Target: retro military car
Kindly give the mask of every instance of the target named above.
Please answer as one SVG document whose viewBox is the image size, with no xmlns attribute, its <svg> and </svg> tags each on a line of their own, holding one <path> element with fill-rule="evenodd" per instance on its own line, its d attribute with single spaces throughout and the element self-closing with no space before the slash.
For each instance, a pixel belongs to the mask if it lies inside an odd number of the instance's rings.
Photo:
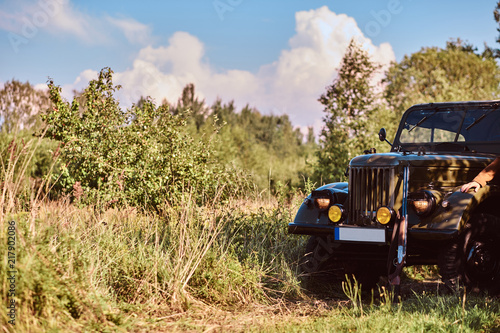
<svg viewBox="0 0 500 333">
<path fill-rule="evenodd" d="M 364 286 L 373 286 L 381 276 L 388 276 L 391 284 L 398 286 L 401 270 L 404 265 L 437 265 L 443 282 L 452 290 L 465 286 L 467 290 L 485 291 L 495 294 L 500 292 L 500 190 L 495 179 L 477 191 L 461 192 L 461 186 L 470 181 L 500 154 L 500 101 L 471 101 L 412 105 L 404 114 L 392 144 L 387 140 L 385 128 L 380 130 L 379 138 L 391 146 L 389 153 L 368 153 L 351 159 L 347 170 L 348 182 L 329 183 L 311 192 L 302 203 L 293 222 L 288 225 L 288 233 L 310 235 L 301 265 L 305 275 L 328 273 L 333 278 L 353 274 Z"/>
</svg>

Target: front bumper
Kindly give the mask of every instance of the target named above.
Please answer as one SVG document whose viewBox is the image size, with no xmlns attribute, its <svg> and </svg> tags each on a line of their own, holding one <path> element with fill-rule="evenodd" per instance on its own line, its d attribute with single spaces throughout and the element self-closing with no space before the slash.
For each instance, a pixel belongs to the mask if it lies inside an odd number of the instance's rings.
<svg viewBox="0 0 500 333">
<path fill-rule="evenodd" d="M 369 228 L 358 226 L 343 226 L 319 224 L 293 222 L 288 224 L 288 233 L 293 234 L 316 235 L 316 236 L 323 235 L 336 235 L 340 228 L 348 228 L 354 231 L 354 230 L 359 229 L 360 231 L 369 229 Z M 408 238 L 418 240 L 445 241 L 454 239 L 458 234 L 458 230 L 454 229 L 438 229 L 418 228 L 414 226 L 410 226 L 408 230 Z M 376 228 L 371 228 L 375 230 L 385 230 L 386 237 L 386 241 L 390 243 L 393 229 L 391 228 L 384 229 Z M 372 243 L 371 241 L 363 241 L 361 235 L 359 240 L 349 240 L 335 239 L 336 241 L 345 242 Z"/>
</svg>

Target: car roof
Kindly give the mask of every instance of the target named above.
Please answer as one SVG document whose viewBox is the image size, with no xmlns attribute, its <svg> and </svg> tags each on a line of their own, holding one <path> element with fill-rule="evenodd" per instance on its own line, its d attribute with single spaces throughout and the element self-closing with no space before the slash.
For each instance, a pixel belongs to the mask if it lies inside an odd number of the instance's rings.
<svg viewBox="0 0 500 333">
<path fill-rule="evenodd" d="M 498 104 L 500 104 L 500 100 L 476 100 L 474 101 L 459 101 L 439 102 L 421 103 L 411 106 L 407 111 L 414 108 L 419 108 L 426 107 L 424 108 L 441 107 L 445 107 L 462 106 L 460 105 L 469 106 L 495 106 Z"/>
</svg>

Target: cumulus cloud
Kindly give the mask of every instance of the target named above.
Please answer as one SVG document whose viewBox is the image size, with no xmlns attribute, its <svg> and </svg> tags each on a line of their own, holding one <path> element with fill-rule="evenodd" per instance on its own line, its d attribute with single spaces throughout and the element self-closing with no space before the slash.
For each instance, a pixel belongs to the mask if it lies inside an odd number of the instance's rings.
<svg viewBox="0 0 500 333">
<path fill-rule="evenodd" d="M 222 71 L 212 68 L 205 57 L 205 45 L 197 38 L 185 32 L 178 32 L 172 35 L 167 45 L 156 47 L 148 46 L 141 49 L 130 68 L 115 75 L 115 82 L 122 85 L 120 98 L 122 103 L 129 104 L 135 102 L 142 96 L 150 96 L 160 103 L 165 98 L 170 102 L 175 102 L 181 94 L 183 87 L 189 83 L 195 83 L 197 95 L 210 104 L 218 97 L 225 101 L 234 100 L 238 107 L 250 104 L 264 113 L 288 114 L 294 124 L 302 127 L 313 126 L 318 130 L 321 126 L 323 114 L 322 107 L 317 100 L 334 78 L 337 72 L 342 58 L 351 39 L 355 38 L 369 53 L 374 61 L 386 65 L 395 59 L 392 47 L 387 43 L 376 46 L 362 32 L 353 18 L 343 14 L 336 14 L 325 6 L 318 9 L 296 13 L 296 33 L 289 41 L 289 48 L 282 51 L 278 59 L 272 63 L 263 65 L 256 73 L 235 69 Z M 85 72 L 81 74 L 80 82 L 87 80 L 87 75 L 96 73 Z"/>
<path fill-rule="evenodd" d="M 115 33 L 122 34 L 130 43 L 142 45 L 151 41 L 151 32 L 149 27 L 130 18 L 119 18 L 107 17 L 103 19 L 99 17 L 94 17 L 82 12 L 68 0 L 27 0 L 0 4 L 0 29 L 7 31 L 19 38 L 29 39 L 34 37 L 39 31 L 43 30 L 55 35 L 66 35 L 73 36 L 84 42 L 91 44 L 99 44 L 111 41 Z"/>
<path fill-rule="evenodd" d="M 290 49 L 282 51 L 278 60 L 274 63 L 261 70 L 266 78 L 271 89 L 262 103 L 267 108 L 281 109 L 289 114 L 293 122 L 302 126 L 313 125 L 317 128 L 320 127 L 322 116 L 322 107 L 317 100 L 336 75 L 342 58 L 352 37 L 366 49 L 373 60 L 384 65 L 395 59 L 394 52 L 389 44 L 375 46 L 369 38 L 365 37 L 354 19 L 344 14 L 336 14 L 325 6 L 315 10 L 296 12 L 296 33 L 289 41 Z M 275 96 L 281 104 L 273 103 Z"/>
</svg>

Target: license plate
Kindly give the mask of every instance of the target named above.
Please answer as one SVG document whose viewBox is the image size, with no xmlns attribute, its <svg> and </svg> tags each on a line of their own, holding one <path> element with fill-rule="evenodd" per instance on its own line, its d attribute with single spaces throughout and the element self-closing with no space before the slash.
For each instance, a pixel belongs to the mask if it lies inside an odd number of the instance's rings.
<svg viewBox="0 0 500 333">
<path fill-rule="evenodd" d="M 352 227 L 336 227 L 334 236 L 336 240 L 342 241 L 359 242 L 385 243 L 386 241 L 385 229 L 372 228 Z"/>
</svg>

